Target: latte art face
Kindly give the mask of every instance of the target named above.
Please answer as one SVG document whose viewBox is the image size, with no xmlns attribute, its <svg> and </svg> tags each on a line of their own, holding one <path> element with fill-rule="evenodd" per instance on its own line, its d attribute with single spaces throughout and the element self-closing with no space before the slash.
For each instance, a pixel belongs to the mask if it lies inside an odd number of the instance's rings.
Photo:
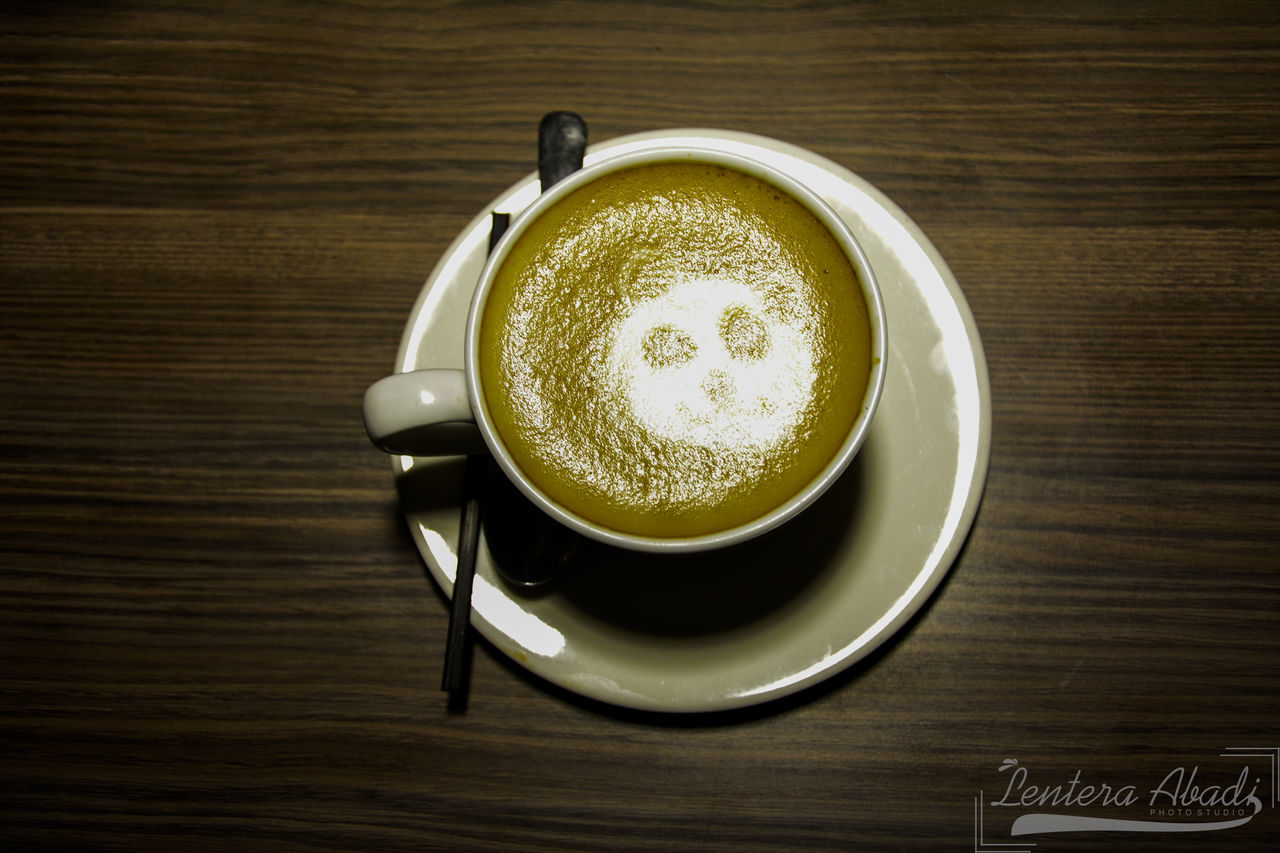
<svg viewBox="0 0 1280 853">
<path fill-rule="evenodd" d="M 808 209 L 779 189 L 745 173 L 701 162 L 670 162 L 637 166 L 601 176 L 558 201 L 520 234 L 495 274 L 479 326 L 479 370 L 488 416 L 512 458 L 529 480 L 560 505 L 604 527 L 636 535 L 679 538 L 719 532 L 754 520 L 786 502 L 816 477 L 836 454 L 860 413 L 870 371 L 870 326 L 859 279 L 836 240 Z"/>
<path fill-rule="evenodd" d="M 743 282 L 723 279 L 680 281 L 661 295 L 634 305 L 613 334 L 605 372 L 626 400 L 628 413 L 639 427 L 658 439 L 685 442 L 723 453 L 758 452 L 788 437 L 813 392 L 815 351 L 804 329 L 791 326 L 786 319 L 771 316 L 758 294 Z"/>
</svg>

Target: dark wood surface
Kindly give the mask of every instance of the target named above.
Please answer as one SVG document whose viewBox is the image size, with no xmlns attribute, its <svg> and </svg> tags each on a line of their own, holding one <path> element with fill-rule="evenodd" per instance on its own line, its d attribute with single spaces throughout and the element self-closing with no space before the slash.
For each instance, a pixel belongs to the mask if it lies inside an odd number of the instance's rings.
<svg viewBox="0 0 1280 853">
<path fill-rule="evenodd" d="M 1268 757 L 1223 758 L 1228 747 L 1280 748 L 1280 7 L 1270 3 L 685 3 L 63 2 L 0 6 L 0 847 L 132 850 L 974 850 L 976 797 L 983 793 L 983 842 L 1010 843 L 1004 759 L 1028 768 L 1028 784 L 1133 784 L 1143 797 L 1177 766 L 1221 786 L 1248 764 L 1264 809 L 1229 832 L 1038 835 L 1034 851 L 1271 850 L 1280 842 Z M 457 231 L 504 187 L 532 170 L 537 118 L 553 108 L 580 111 L 595 139 L 688 124 L 751 131 L 808 147 L 872 180 L 922 226 L 952 267 L 974 311 L 989 358 L 995 428 L 986 497 L 964 552 L 925 612 L 870 662 L 795 700 L 748 712 L 690 719 L 643 716 L 585 702 L 531 678 L 483 643 L 475 651 L 468 707 L 451 713 L 438 686 L 448 608 L 407 537 L 386 459 L 366 443 L 358 411 L 364 387 L 391 369 L 399 335 L 422 281 Z"/>
</svg>

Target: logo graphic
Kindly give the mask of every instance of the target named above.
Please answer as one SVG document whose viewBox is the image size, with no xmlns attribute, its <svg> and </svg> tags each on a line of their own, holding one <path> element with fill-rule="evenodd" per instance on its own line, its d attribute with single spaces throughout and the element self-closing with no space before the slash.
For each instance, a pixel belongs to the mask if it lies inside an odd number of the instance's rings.
<svg viewBox="0 0 1280 853">
<path fill-rule="evenodd" d="M 1066 779 L 1042 779 L 1015 758 L 1005 758 L 997 768 L 1002 792 L 997 799 L 988 799 L 981 789 L 974 801 L 974 853 L 1031 853 L 1038 844 L 1024 837 L 1076 832 L 1173 833 L 1228 831 L 1251 822 L 1264 808 L 1274 808 L 1280 800 L 1280 747 L 1229 747 L 1217 757 L 1242 760 L 1267 759 L 1262 765 L 1245 763 L 1229 775 L 1218 771 L 1203 771 L 1199 765 L 1173 767 L 1159 779 L 1120 783 L 1087 779 L 1080 769 Z M 1008 831 L 1009 837 L 1025 840 L 1003 842 L 988 840 L 989 821 L 999 813 L 1001 826 L 1012 809 L 1015 816 Z"/>
</svg>

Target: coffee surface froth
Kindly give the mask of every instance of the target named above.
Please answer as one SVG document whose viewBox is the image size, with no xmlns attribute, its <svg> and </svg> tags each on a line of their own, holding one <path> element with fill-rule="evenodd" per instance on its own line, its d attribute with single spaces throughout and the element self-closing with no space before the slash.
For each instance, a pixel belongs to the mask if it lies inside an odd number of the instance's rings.
<svg viewBox="0 0 1280 853">
<path fill-rule="evenodd" d="M 726 530 L 764 515 L 804 488 L 835 456 L 860 412 L 872 364 L 868 312 L 855 271 L 835 239 L 810 211 L 779 188 L 737 170 L 694 161 L 641 165 L 601 176 L 553 205 L 520 235 L 496 275 L 480 325 L 480 367 L 487 411 L 517 465 L 545 493 L 572 511 L 607 528 L 645 536 L 688 537 Z"/>
</svg>

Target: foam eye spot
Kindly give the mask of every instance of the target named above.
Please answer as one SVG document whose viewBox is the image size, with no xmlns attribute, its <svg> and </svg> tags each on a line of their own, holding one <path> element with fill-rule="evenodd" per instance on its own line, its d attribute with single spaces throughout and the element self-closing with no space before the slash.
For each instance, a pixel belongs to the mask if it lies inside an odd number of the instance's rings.
<svg viewBox="0 0 1280 853">
<path fill-rule="evenodd" d="M 697 352 L 697 345 L 691 336 L 686 332 L 664 323 L 649 329 L 642 338 L 641 347 L 644 360 L 654 370 L 679 366 L 691 360 Z"/>
<path fill-rule="evenodd" d="M 770 345 L 769 331 L 762 319 L 748 308 L 741 305 L 732 305 L 725 309 L 719 318 L 719 332 L 726 348 L 732 358 L 740 360 L 760 360 L 768 353 Z"/>
</svg>

